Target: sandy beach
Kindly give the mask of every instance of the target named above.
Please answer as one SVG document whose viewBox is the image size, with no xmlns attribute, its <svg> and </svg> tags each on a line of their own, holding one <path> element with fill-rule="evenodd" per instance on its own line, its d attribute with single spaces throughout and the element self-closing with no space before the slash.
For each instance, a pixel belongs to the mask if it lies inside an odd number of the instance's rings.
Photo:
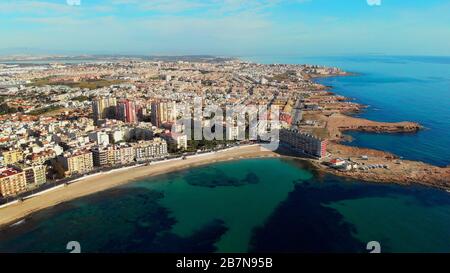
<svg viewBox="0 0 450 273">
<path fill-rule="evenodd" d="M 21 220 L 32 213 L 76 198 L 102 191 L 134 181 L 141 178 L 153 176 L 198 166 L 224 161 L 236 160 L 245 158 L 272 157 L 280 156 L 270 151 L 265 150 L 258 145 L 237 147 L 210 154 L 199 155 L 190 157 L 185 160 L 178 159 L 130 169 L 118 170 L 111 172 L 88 177 L 70 185 L 57 188 L 51 191 L 33 197 L 25 200 L 23 202 L 9 205 L 0 209 L 0 226 L 11 224 Z"/>
</svg>

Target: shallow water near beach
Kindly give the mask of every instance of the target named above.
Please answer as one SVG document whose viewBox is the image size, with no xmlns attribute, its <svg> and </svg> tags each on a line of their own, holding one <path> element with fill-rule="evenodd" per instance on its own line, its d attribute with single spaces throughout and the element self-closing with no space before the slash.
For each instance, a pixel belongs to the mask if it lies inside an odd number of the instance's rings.
<svg viewBox="0 0 450 273">
<path fill-rule="evenodd" d="M 65 245 L 70 241 L 79 241 L 83 252 L 366 252 L 366 244 L 370 241 L 380 241 L 383 252 L 450 252 L 450 196 L 447 192 L 418 186 L 406 187 L 395 185 L 382 185 L 345 179 L 318 173 L 299 161 L 274 158 L 248 159 L 214 164 L 141 180 L 120 187 L 77 199 L 49 209 L 36 213 L 24 223 L 0 231 L 0 252 L 68 252 Z"/>
</svg>

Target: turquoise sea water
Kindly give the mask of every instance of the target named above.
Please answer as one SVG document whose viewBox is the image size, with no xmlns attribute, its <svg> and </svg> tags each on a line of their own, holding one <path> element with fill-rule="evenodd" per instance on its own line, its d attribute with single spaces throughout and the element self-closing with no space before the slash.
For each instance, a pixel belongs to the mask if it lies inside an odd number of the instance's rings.
<svg viewBox="0 0 450 273">
<path fill-rule="evenodd" d="M 0 252 L 66 252 L 65 245 L 70 241 L 79 241 L 83 252 L 367 252 L 366 245 L 368 241 L 380 241 L 383 252 L 450 252 L 450 196 L 447 192 L 421 187 L 405 187 L 394 185 L 380 185 L 354 181 L 316 173 L 303 163 L 294 160 L 272 159 L 250 159 L 216 164 L 147 179 L 76 200 L 36 213 L 23 224 L 5 229 L 0 232 Z M 220 182 L 221 186 L 211 187 L 211 181 Z"/>
</svg>

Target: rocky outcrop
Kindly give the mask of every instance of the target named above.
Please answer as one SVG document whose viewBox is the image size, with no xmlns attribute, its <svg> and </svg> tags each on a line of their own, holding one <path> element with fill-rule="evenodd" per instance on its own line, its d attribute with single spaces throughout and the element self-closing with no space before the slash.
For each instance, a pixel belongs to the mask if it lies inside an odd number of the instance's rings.
<svg viewBox="0 0 450 273">
<path fill-rule="evenodd" d="M 352 147 L 335 143 L 330 143 L 329 150 L 333 156 L 346 159 L 350 158 L 354 161 L 365 166 L 381 164 L 387 166 L 387 168 L 378 168 L 365 171 L 359 169 L 350 171 L 341 171 L 319 165 L 320 168 L 335 175 L 353 178 L 360 180 L 384 183 L 411 184 L 419 184 L 447 190 L 450 190 L 450 167 L 441 167 L 435 166 L 421 162 L 406 160 L 401 160 L 396 156 L 387 152 L 364 148 Z M 361 160 L 362 156 L 368 157 L 368 160 Z"/>
<path fill-rule="evenodd" d="M 400 123 L 382 124 L 383 125 L 375 124 L 357 125 L 347 126 L 339 126 L 340 131 L 359 131 L 379 133 L 405 133 L 416 132 L 422 128 L 418 123 L 410 122 L 404 122 Z"/>
</svg>

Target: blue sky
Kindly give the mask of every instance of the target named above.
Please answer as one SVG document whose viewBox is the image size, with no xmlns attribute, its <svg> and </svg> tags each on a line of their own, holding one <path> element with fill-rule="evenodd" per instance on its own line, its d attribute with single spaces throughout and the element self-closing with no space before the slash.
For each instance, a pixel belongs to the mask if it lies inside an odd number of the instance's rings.
<svg viewBox="0 0 450 273">
<path fill-rule="evenodd" d="M 24 52 L 74 54 L 86 53 L 167 55 L 192 54 L 206 54 L 240 56 L 257 55 L 326 55 L 359 54 L 426 55 L 450 55 L 450 0 L 171 0 L 0 0 L 0 54 Z"/>
</svg>

